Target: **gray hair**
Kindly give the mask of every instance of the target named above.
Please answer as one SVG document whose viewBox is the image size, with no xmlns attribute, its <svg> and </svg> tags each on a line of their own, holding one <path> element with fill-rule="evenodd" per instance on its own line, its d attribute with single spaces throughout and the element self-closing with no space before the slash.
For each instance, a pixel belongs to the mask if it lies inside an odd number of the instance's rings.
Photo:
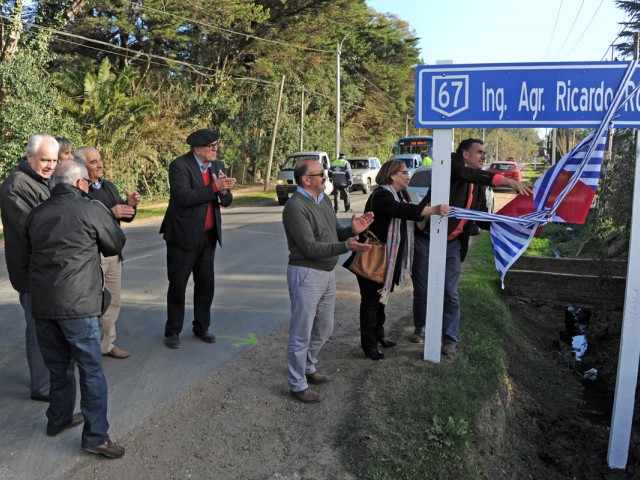
<svg viewBox="0 0 640 480">
<path fill-rule="evenodd" d="M 59 149 L 59 144 L 57 140 L 53 136 L 45 134 L 37 134 L 30 137 L 26 146 L 27 155 L 36 155 L 41 145 L 45 140 L 55 144 Z"/>
<path fill-rule="evenodd" d="M 81 146 L 74 151 L 73 156 L 74 161 L 84 164 L 86 161 L 86 151 L 91 150 L 97 150 L 95 147 L 91 146 Z"/>
<path fill-rule="evenodd" d="M 88 177 L 87 169 L 83 163 L 75 161 L 71 161 L 67 162 L 59 162 L 50 180 L 49 185 L 51 189 L 60 184 L 69 184 L 75 186 L 77 181 L 80 179 Z"/>
</svg>

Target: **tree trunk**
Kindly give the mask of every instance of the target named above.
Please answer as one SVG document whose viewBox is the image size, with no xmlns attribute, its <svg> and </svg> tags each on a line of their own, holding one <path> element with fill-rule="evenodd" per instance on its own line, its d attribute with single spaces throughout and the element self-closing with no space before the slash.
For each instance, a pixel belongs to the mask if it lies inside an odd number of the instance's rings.
<svg viewBox="0 0 640 480">
<path fill-rule="evenodd" d="M 3 41 L 0 61 L 5 62 L 9 62 L 14 55 L 18 50 L 18 44 L 23 30 L 23 26 L 21 21 L 21 17 L 23 9 L 23 4 L 22 0 L 16 0 L 11 17 L 11 21 L 8 28 L 9 30 L 9 34 L 6 42 Z"/>
</svg>

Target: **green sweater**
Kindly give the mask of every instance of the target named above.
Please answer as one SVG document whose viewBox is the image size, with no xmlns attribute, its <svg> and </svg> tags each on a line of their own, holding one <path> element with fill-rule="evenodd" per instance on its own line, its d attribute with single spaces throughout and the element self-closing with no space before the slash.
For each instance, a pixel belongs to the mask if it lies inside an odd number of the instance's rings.
<svg viewBox="0 0 640 480">
<path fill-rule="evenodd" d="M 283 210 L 283 222 L 289 250 L 289 264 L 321 270 L 330 271 L 334 269 L 337 263 L 339 255 L 346 253 L 347 249 L 345 241 L 354 234 L 350 227 L 342 227 L 338 221 L 329 198 L 325 195 L 319 205 L 299 192 L 295 192 L 293 196 L 287 201 Z"/>
</svg>

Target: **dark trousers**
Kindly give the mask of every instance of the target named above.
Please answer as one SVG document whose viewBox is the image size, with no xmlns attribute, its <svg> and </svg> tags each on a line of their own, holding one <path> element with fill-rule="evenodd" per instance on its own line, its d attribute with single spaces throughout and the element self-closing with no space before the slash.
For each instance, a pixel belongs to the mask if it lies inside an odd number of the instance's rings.
<svg viewBox="0 0 640 480">
<path fill-rule="evenodd" d="M 211 318 L 210 310 L 214 295 L 214 261 L 216 245 L 216 236 L 215 229 L 201 234 L 197 246 L 193 249 L 185 249 L 176 244 L 167 243 L 167 268 L 169 284 L 167 295 L 167 310 L 168 316 L 165 328 L 165 336 L 181 333 L 184 321 L 186 288 L 189 278 L 193 273 L 194 287 L 193 301 L 194 309 L 193 332 L 203 332 L 209 329 Z"/>
<path fill-rule="evenodd" d="M 333 192 L 334 200 L 334 209 L 337 214 L 339 207 L 339 199 L 343 200 L 346 213 L 350 208 L 350 196 L 348 187 L 336 187 Z"/>
<path fill-rule="evenodd" d="M 377 347 L 378 340 L 382 340 L 385 336 L 384 325 L 386 319 L 385 312 L 385 306 L 379 302 L 380 298 L 378 291 L 383 288 L 383 284 L 372 281 L 356 275 L 360 290 L 361 299 L 360 308 L 360 317 L 361 347 L 365 353 Z"/>
</svg>

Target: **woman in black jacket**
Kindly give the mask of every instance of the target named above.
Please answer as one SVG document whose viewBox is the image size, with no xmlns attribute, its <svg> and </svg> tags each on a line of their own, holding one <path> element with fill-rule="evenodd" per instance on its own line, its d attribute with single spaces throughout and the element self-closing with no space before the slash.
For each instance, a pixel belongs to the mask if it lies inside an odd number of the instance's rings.
<svg viewBox="0 0 640 480">
<path fill-rule="evenodd" d="M 413 240 L 414 222 L 431 215 L 447 215 L 451 208 L 446 205 L 429 206 L 422 203 L 418 205 L 412 204 L 406 189 L 410 177 L 404 162 L 392 159 L 383 165 L 376 178 L 378 186 L 371 195 L 365 206 L 365 212 L 372 211 L 375 219 L 369 228 L 380 241 L 387 244 L 387 270 L 384 283 L 378 283 L 356 275 L 361 293 L 360 314 L 361 346 L 365 355 L 373 360 L 380 360 L 385 356 L 378 348 L 378 343 L 384 347 L 392 347 L 397 343 L 384 335 L 385 305 L 393 286 L 410 275 L 413 252 Z M 347 267 L 353 259 L 353 254 L 343 266 Z M 361 241 L 365 241 L 362 233 Z"/>
</svg>

